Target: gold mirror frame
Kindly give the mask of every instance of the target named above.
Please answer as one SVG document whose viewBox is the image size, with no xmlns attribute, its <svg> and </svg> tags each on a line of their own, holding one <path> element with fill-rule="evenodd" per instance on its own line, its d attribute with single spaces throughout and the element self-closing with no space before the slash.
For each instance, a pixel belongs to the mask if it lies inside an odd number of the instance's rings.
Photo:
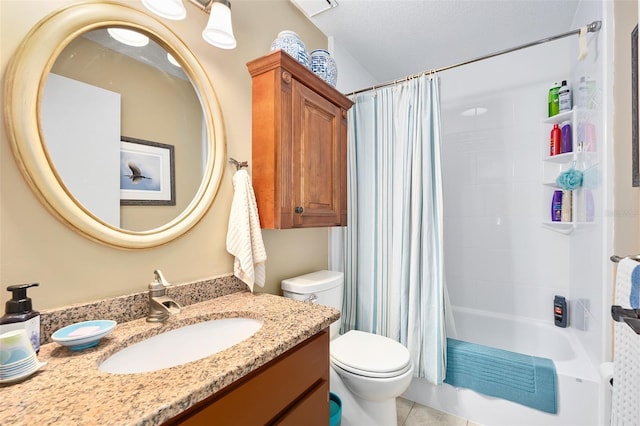
<svg viewBox="0 0 640 426">
<path fill-rule="evenodd" d="M 101 2 L 76 4 L 57 11 L 41 20 L 26 36 L 8 65 L 5 76 L 4 96 L 5 102 L 4 115 L 6 131 L 14 156 L 23 175 L 34 193 L 47 209 L 66 225 L 87 238 L 109 246 L 124 249 L 143 249 L 165 244 L 179 237 L 195 226 L 208 210 L 217 192 L 223 172 L 225 148 L 223 120 L 213 87 L 206 73 L 194 55 L 180 39 L 166 26 L 152 17 L 138 10 L 119 4 Z M 203 179 L 195 196 L 182 213 L 165 225 L 146 231 L 130 231 L 112 226 L 91 213 L 72 196 L 56 172 L 49 157 L 39 120 L 41 98 L 46 78 L 60 52 L 74 39 L 83 33 L 98 28 L 119 26 L 141 31 L 153 38 L 179 61 L 198 95 L 202 106 L 208 141 L 208 148 Z"/>
</svg>

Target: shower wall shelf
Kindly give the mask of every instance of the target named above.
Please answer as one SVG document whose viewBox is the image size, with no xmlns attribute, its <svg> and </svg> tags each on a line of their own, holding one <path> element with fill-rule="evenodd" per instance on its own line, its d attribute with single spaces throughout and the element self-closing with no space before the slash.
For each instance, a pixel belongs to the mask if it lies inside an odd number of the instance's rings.
<svg viewBox="0 0 640 426">
<path fill-rule="evenodd" d="M 587 227 L 594 226 L 595 222 L 557 222 L 547 221 L 542 223 L 542 225 L 547 228 L 563 234 L 570 234 L 576 230 L 583 229 Z"/>
<path fill-rule="evenodd" d="M 580 151 L 578 137 L 578 109 L 574 108 L 573 110 L 557 114 L 544 120 L 547 138 L 544 148 L 543 161 L 543 175 L 542 179 L 544 204 L 542 225 L 547 228 L 563 234 L 569 234 L 578 228 L 586 227 L 593 224 L 593 222 L 579 221 L 579 215 L 584 216 L 584 209 L 579 211 L 578 206 L 584 203 L 585 195 L 582 188 L 572 191 L 572 221 L 556 222 L 550 220 L 551 210 L 551 202 L 554 191 L 562 189 L 555 182 L 556 178 L 563 172 L 576 165 L 579 161 L 584 162 L 585 157 L 592 154 Z M 572 141 L 572 152 L 553 155 L 549 155 L 549 135 L 553 124 L 560 124 L 569 121 L 571 125 Z"/>
<path fill-rule="evenodd" d="M 548 221 L 546 222 L 542 222 L 542 225 L 554 231 L 565 234 L 569 234 L 573 232 L 575 227 L 575 223 L 571 222 L 558 222 Z"/>
<path fill-rule="evenodd" d="M 560 113 L 548 118 L 544 120 L 545 123 L 550 124 L 559 124 L 565 121 L 573 121 L 574 117 L 574 112 L 577 110 L 574 108 L 573 110 Z"/>
</svg>

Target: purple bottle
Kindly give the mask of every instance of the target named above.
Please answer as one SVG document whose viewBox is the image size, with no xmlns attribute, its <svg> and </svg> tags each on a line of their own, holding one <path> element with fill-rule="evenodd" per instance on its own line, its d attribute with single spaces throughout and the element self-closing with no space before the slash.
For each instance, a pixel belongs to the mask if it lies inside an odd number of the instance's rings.
<svg viewBox="0 0 640 426">
<path fill-rule="evenodd" d="M 562 219 L 562 197 L 563 193 L 562 190 L 555 190 L 553 195 L 551 207 L 551 220 L 554 222 L 560 222 Z"/>
<path fill-rule="evenodd" d="M 565 153 L 572 152 L 572 137 L 571 124 L 567 123 L 563 123 L 561 127 L 561 153 Z"/>
</svg>

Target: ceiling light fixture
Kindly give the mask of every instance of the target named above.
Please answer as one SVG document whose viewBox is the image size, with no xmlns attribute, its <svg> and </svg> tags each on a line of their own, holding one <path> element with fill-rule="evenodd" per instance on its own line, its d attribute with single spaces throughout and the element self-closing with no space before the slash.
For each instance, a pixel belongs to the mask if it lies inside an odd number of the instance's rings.
<svg viewBox="0 0 640 426">
<path fill-rule="evenodd" d="M 210 44 L 223 49 L 232 49 L 236 47 L 236 41 L 233 33 L 231 15 L 231 5 L 229 0 L 188 0 L 197 6 L 206 13 L 210 14 L 207 25 L 202 34 L 204 40 Z M 167 19 L 180 20 L 186 18 L 186 11 L 181 0 L 142 0 L 142 4 L 151 12 Z"/>
<path fill-rule="evenodd" d="M 136 31 L 120 28 L 108 28 L 107 31 L 110 36 L 121 43 L 131 46 L 136 47 L 142 47 L 146 46 L 149 42 L 149 38 L 143 34 Z"/>
</svg>

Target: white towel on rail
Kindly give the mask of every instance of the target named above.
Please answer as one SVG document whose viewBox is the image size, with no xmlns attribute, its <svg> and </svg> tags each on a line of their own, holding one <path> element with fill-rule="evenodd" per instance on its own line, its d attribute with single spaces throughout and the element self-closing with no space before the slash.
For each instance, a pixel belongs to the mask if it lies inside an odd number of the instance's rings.
<svg viewBox="0 0 640 426">
<path fill-rule="evenodd" d="M 233 177 L 234 195 L 230 213 L 226 243 L 227 251 L 235 257 L 234 264 L 234 275 L 247 284 L 253 293 L 254 284 L 264 288 L 265 280 L 265 264 L 267 257 L 263 242 L 255 197 L 250 178 L 246 170 L 242 169 L 236 172 Z"/>
<path fill-rule="evenodd" d="M 625 322 L 614 322 L 614 359 L 613 384 L 611 414 L 611 426 L 640 426 L 640 337 Z M 629 309 L 630 295 L 632 284 L 632 276 L 640 273 L 640 265 L 636 261 L 626 258 L 619 262 L 616 274 L 615 304 Z"/>
</svg>

